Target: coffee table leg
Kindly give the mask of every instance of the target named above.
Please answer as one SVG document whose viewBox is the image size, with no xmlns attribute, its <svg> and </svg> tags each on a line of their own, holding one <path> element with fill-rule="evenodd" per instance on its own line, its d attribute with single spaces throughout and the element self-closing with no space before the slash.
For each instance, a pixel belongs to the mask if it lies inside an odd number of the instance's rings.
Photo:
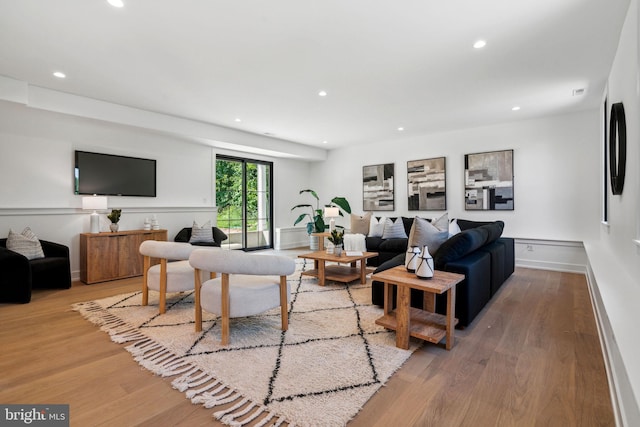
<svg viewBox="0 0 640 427">
<path fill-rule="evenodd" d="M 363 259 L 360 262 L 360 282 L 361 284 L 365 284 L 366 282 L 366 264 Z"/>
<path fill-rule="evenodd" d="M 398 292 L 396 312 L 396 319 L 397 323 L 396 334 L 396 345 L 398 348 L 409 349 L 410 328 L 410 288 L 406 286 L 397 286 Z"/>
<path fill-rule="evenodd" d="M 454 320 L 456 291 L 456 287 L 454 286 L 447 291 L 447 299 L 446 322 L 446 349 L 449 350 L 453 347 L 454 343 Z"/>
<path fill-rule="evenodd" d="M 325 286 L 325 261 L 323 260 L 318 260 L 318 275 L 319 285 L 321 286 Z"/>
<path fill-rule="evenodd" d="M 392 291 L 394 286 L 386 282 L 384 282 L 384 303 L 383 307 L 384 315 L 388 315 L 392 312 L 393 308 L 392 305 L 393 299 L 393 295 Z"/>
</svg>

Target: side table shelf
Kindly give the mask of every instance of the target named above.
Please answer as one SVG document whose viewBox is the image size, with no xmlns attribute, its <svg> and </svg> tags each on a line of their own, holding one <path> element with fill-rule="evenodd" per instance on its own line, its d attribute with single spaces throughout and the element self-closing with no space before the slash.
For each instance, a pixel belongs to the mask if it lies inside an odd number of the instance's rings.
<svg viewBox="0 0 640 427">
<path fill-rule="evenodd" d="M 129 231 L 90 233 L 80 233 L 80 278 L 83 283 L 90 284 L 142 275 L 143 258 L 139 253 L 139 245 L 146 240 L 152 240 L 167 241 L 167 230 L 127 230 Z"/>
<path fill-rule="evenodd" d="M 447 331 L 447 316 L 410 307 L 410 327 L 409 334 L 410 336 L 436 344 L 446 337 Z M 390 330 L 397 331 L 397 325 L 396 312 L 394 311 L 389 314 L 377 319 L 375 323 Z M 454 326 L 458 323 L 458 319 L 453 319 Z"/>
</svg>

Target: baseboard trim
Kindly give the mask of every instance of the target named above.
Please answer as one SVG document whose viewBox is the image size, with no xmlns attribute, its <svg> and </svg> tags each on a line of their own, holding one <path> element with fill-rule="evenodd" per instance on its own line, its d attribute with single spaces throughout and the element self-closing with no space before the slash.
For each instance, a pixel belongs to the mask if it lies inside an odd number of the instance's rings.
<svg viewBox="0 0 640 427">
<path fill-rule="evenodd" d="M 519 267 L 535 269 L 555 271 L 573 273 L 586 274 L 586 265 L 555 262 L 530 260 L 520 259 L 515 260 L 516 267 Z"/>
</svg>

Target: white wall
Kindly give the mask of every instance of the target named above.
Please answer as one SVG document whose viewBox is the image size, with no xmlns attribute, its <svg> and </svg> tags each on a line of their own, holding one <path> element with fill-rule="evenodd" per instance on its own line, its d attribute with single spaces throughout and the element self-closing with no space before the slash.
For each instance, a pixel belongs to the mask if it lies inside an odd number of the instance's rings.
<svg viewBox="0 0 640 427">
<path fill-rule="evenodd" d="M 0 101 L 0 183 L 0 236 L 6 237 L 10 228 L 19 231 L 29 225 L 40 238 L 68 245 L 71 251 L 71 266 L 73 277 L 77 279 L 79 268 L 79 233 L 89 231 L 89 214 L 81 210 L 81 197 L 73 194 L 73 156 L 76 149 L 157 159 L 157 197 L 109 197 L 109 208 L 123 208 L 123 215 L 119 226 L 124 230 L 141 228 L 145 217 L 156 215 L 162 228 L 167 228 L 170 240 L 182 227 L 189 226 L 195 220 L 201 223 L 211 219 L 215 223 L 216 215 L 214 194 L 215 156 L 217 152 L 274 162 L 274 227 L 287 227 L 293 224 L 294 214 L 289 211 L 300 185 L 307 186 L 309 170 L 307 162 L 240 153 L 198 144 L 184 138 L 134 127 L 31 108 L 17 103 Z M 103 213 L 101 221 L 102 230 L 108 230 L 108 221 Z"/>
<path fill-rule="evenodd" d="M 407 161 L 446 156 L 447 209 L 450 218 L 461 218 L 475 220 L 490 220 L 499 219 L 505 222 L 505 235 L 518 238 L 578 241 L 596 237 L 599 220 L 598 178 L 600 114 L 596 109 L 572 114 L 429 135 L 331 151 L 327 161 L 313 165 L 314 186 L 328 202 L 333 196 L 342 195 L 348 198 L 354 212 L 362 212 L 362 166 L 391 162 L 395 164 L 395 212 L 377 212 L 377 214 L 436 217 L 442 212 L 407 211 Z M 514 211 L 464 211 L 464 154 L 507 149 L 514 149 Z"/>
<path fill-rule="evenodd" d="M 608 105 L 619 102 L 623 102 L 626 117 L 627 149 L 626 178 L 622 195 L 613 196 L 609 187 L 607 193 L 609 204 L 608 224 L 599 227 L 599 234 L 592 240 L 584 243 L 589 260 L 588 275 L 594 305 L 599 321 L 599 326 L 611 380 L 611 387 L 618 405 L 618 421 L 620 425 L 640 426 L 640 343 L 637 325 L 638 302 L 640 298 L 640 249 L 634 241 L 640 234 L 640 179 L 638 168 L 640 161 L 640 131 L 639 127 L 640 105 L 640 41 L 638 0 L 632 0 L 621 34 L 618 48 L 608 80 Z M 600 161 L 605 161 L 602 154 Z"/>
</svg>

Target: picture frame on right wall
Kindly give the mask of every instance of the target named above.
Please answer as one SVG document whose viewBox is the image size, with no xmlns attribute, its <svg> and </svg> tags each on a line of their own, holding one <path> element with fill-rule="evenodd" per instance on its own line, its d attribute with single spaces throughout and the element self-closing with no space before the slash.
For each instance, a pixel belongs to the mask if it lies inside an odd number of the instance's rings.
<svg viewBox="0 0 640 427">
<path fill-rule="evenodd" d="M 514 183 L 513 150 L 503 150 L 490 152 L 467 154 L 465 156 L 465 210 L 514 210 Z"/>
</svg>

